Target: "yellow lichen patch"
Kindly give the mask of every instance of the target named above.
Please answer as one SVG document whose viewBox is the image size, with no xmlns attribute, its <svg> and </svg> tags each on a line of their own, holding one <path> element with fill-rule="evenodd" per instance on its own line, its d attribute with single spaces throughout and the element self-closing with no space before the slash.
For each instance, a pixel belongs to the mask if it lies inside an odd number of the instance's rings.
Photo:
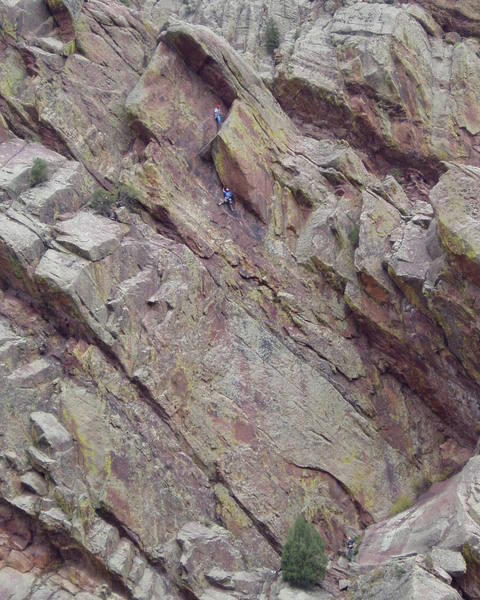
<svg viewBox="0 0 480 600">
<path fill-rule="evenodd" d="M 215 495 L 217 499 L 217 504 L 216 511 L 218 516 L 227 528 L 233 531 L 240 529 L 245 529 L 249 528 L 251 524 L 250 521 L 243 511 L 239 508 L 237 503 L 233 499 L 226 488 L 221 484 L 216 484 L 214 488 Z"/>
<path fill-rule="evenodd" d="M 0 95 L 8 98 L 12 98 L 19 95 L 25 82 L 27 75 L 24 64 L 21 60 L 19 55 L 11 53 L 7 51 L 0 65 Z"/>
<path fill-rule="evenodd" d="M 73 433 L 83 458 L 83 464 L 87 475 L 95 479 L 105 479 L 109 478 L 110 452 L 108 441 L 109 437 L 104 415 L 105 402 L 99 393 L 93 394 L 70 383 L 62 392 L 62 413 L 65 422 Z"/>
</svg>

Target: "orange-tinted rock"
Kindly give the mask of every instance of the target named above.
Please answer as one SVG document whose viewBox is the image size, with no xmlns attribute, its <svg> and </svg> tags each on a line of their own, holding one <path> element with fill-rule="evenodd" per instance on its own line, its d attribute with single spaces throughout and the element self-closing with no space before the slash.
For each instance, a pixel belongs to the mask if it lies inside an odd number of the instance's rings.
<svg viewBox="0 0 480 600">
<path fill-rule="evenodd" d="M 26 573 L 30 571 L 33 567 L 33 563 L 26 555 L 26 554 L 17 550 L 12 550 L 6 560 L 7 566 L 11 567 L 18 571 L 22 573 Z"/>
</svg>

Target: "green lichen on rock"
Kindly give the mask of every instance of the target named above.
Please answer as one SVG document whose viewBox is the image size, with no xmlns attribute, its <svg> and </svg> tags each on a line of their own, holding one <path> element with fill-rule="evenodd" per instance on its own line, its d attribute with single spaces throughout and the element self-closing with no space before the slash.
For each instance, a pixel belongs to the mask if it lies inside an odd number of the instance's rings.
<svg viewBox="0 0 480 600">
<path fill-rule="evenodd" d="M 214 490 L 218 502 L 216 510 L 219 519 L 230 529 L 247 529 L 251 526 L 251 522 L 243 511 L 239 507 L 237 503 L 233 499 L 226 488 L 220 484 L 216 484 Z"/>
</svg>

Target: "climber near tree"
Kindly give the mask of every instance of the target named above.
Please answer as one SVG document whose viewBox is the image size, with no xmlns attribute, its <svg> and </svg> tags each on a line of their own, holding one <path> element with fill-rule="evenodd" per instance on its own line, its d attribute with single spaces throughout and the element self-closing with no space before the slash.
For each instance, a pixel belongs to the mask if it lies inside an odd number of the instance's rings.
<svg viewBox="0 0 480 600">
<path fill-rule="evenodd" d="M 233 194 L 231 190 L 227 187 L 223 187 L 223 200 L 221 200 L 218 204 L 218 206 L 222 206 L 221 205 L 226 203 L 229 209 L 229 210 L 233 212 Z"/>
<path fill-rule="evenodd" d="M 354 551 L 355 543 L 352 537 L 348 537 L 346 545 L 346 549 L 347 559 L 351 562 L 353 561 L 354 555 Z"/>
<path fill-rule="evenodd" d="M 214 110 L 214 118 L 216 122 L 217 126 L 217 132 L 220 128 L 222 123 L 222 118 L 220 106 L 221 105 L 217 104 Z"/>
</svg>

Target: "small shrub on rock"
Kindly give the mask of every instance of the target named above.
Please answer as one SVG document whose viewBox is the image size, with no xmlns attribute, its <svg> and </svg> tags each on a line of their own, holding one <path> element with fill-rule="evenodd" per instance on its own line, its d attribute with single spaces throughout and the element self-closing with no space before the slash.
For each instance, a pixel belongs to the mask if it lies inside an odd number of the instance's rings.
<svg viewBox="0 0 480 600">
<path fill-rule="evenodd" d="M 354 249 L 358 248 L 359 242 L 359 226 L 355 225 L 350 231 L 348 235 L 348 238 L 350 242 Z"/>
<path fill-rule="evenodd" d="M 434 480 L 431 476 L 427 475 L 422 475 L 414 481 L 413 485 L 413 489 L 415 493 L 416 497 L 421 495 L 428 491 L 434 482 Z"/>
<path fill-rule="evenodd" d="M 403 577 L 406 573 L 406 572 L 405 568 L 401 565 L 395 565 L 395 576 L 399 579 Z"/>
<path fill-rule="evenodd" d="M 110 217 L 117 202 L 117 194 L 107 191 L 103 189 L 99 188 L 90 196 L 88 203 L 89 207 L 96 213 L 105 216 Z"/>
<path fill-rule="evenodd" d="M 405 495 L 400 495 L 391 507 L 389 513 L 391 517 L 396 515 L 411 507 L 413 503 L 412 502 L 411 498 Z"/>
<path fill-rule="evenodd" d="M 279 48 L 280 42 L 280 34 L 277 26 L 274 20 L 270 18 L 267 24 L 266 31 L 266 46 L 268 53 L 272 55 L 275 49 Z"/>
<path fill-rule="evenodd" d="M 31 187 L 33 187 L 48 180 L 48 172 L 47 165 L 46 161 L 40 158 L 36 158 L 31 168 L 30 173 L 30 183 Z"/>
<path fill-rule="evenodd" d="M 389 173 L 389 175 L 393 177 L 398 183 L 402 184 L 403 182 L 403 174 L 404 176 L 402 169 L 396 167 L 392 169 L 391 169 Z"/>
<path fill-rule="evenodd" d="M 303 516 L 299 516 L 294 525 L 290 530 L 283 550 L 281 559 L 283 580 L 297 587 L 306 588 L 310 587 L 323 580 L 325 576 L 328 561 L 325 551 L 325 545 L 323 539 L 313 525 L 307 522 Z"/>
<path fill-rule="evenodd" d="M 124 207 L 133 212 L 138 211 L 141 205 L 141 193 L 136 189 L 133 186 L 122 184 L 118 189 L 117 195 L 118 199 L 118 204 Z"/>
<path fill-rule="evenodd" d="M 425 568 L 426 566 L 427 570 L 432 571 L 432 573 L 434 569 L 434 565 L 432 556 L 429 552 L 425 557 L 424 560 Z"/>
</svg>

